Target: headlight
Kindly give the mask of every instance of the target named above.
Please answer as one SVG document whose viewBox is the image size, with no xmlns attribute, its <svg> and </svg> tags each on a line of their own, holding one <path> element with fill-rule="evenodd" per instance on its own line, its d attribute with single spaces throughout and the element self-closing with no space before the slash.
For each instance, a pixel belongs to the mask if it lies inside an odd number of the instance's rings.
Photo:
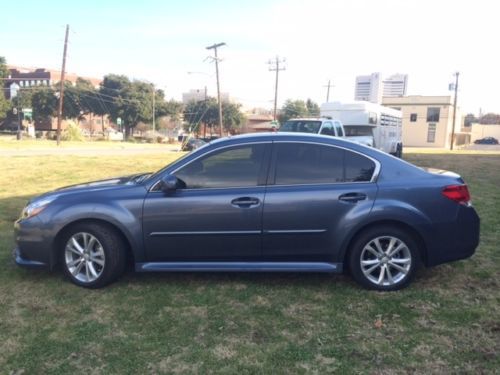
<svg viewBox="0 0 500 375">
<path fill-rule="evenodd" d="M 22 219 L 27 219 L 37 215 L 43 211 L 56 197 L 57 196 L 52 196 L 35 201 L 27 205 L 23 210 L 21 216 Z"/>
</svg>

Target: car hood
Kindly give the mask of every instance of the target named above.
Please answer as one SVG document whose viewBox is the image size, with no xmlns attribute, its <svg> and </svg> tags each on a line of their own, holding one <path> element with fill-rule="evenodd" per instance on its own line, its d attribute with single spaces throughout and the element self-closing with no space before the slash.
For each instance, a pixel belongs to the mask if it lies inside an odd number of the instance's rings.
<svg viewBox="0 0 500 375">
<path fill-rule="evenodd" d="M 373 147 L 373 136 L 346 136 L 345 138 L 352 141 L 366 146 Z"/>
<path fill-rule="evenodd" d="M 129 185 L 136 185 L 144 180 L 152 174 L 150 173 L 140 173 L 142 174 L 137 174 L 100 180 L 94 181 L 62 187 L 52 191 L 43 194 L 32 199 L 29 203 L 42 199 L 50 197 L 57 197 L 78 192 L 105 190 L 116 188 L 120 188 Z"/>
</svg>

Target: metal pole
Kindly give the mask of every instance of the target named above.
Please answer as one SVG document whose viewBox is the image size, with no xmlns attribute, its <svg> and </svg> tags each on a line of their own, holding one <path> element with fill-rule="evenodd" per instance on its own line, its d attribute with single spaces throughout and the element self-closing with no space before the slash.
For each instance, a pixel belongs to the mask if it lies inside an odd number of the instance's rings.
<svg viewBox="0 0 500 375">
<path fill-rule="evenodd" d="M 69 29 L 69 25 L 66 25 L 65 40 L 64 44 L 63 57 L 61 73 L 60 84 L 60 92 L 58 112 L 57 125 L 57 145 L 61 144 L 60 143 L 61 128 L 62 116 L 63 104 L 64 96 L 64 88 L 65 68 L 66 62 L 67 46 Z"/>
<path fill-rule="evenodd" d="M 327 104 L 329 102 L 330 90 L 331 81 L 329 79 L 327 89 L 327 95 L 326 100 Z"/>
<path fill-rule="evenodd" d="M 153 136 L 155 132 L 155 87 L 153 83 L 152 85 L 153 94 L 152 99 L 152 108 L 153 114 L 152 112 L 152 117 L 153 123 L 152 121 L 153 132 Z"/>
<path fill-rule="evenodd" d="M 223 137 L 223 127 L 222 110 L 222 106 L 220 94 L 220 87 L 219 76 L 218 63 L 217 48 L 214 48 L 215 63 L 216 69 L 217 92 L 218 102 L 219 120 L 220 136 Z"/>
<path fill-rule="evenodd" d="M 279 69 L 279 60 L 277 56 L 276 58 L 276 68 L 275 87 L 275 94 L 274 103 L 273 118 L 274 122 L 276 120 L 277 110 L 278 89 L 278 85 Z"/>
<path fill-rule="evenodd" d="M 218 61 L 217 48 L 225 45 L 225 43 L 219 43 L 211 46 L 206 47 L 206 49 L 214 49 L 214 57 L 216 70 L 217 92 L 219 116 L 219 120 L 220 136 L 223 137 L 223 128 L 222 109 L 222 105 L 220 95 L 220 85 L 219 78 Z"/>
<path fill-rule="evenodd" d="M 271 60 L 267 63 L 272 66 L 268 69 L 271 71 L 276 71 L 275 84 L 275 94 L 274 103 L 273 116 L 273 120 L 276 121 L 277 115 L 277 108 L 278 88 L 278 79 L 279 71 L 281 70 L 285 70 L 284 66 L 280 68 L 280 63 L 284 63 L 285 59 L 280 60 L 278 56 L 276 56 L 274 63 L 275 67 L 274 68 L 272 67 L 273 61 Z"/>
<path fill-rule="evenodd" d="M 452 132 L 451 139 L 450 150 L 453 150 L 455 134 L 456 115 L 457 109 L 457 100 L 458 84 L 459 72 L 456 72 L 455 75 L 456 78 L 454 92 L 454 109 L 452 125 Z"/>
<path fill-rule="evenodd" d="M 20 113 L 20 109 L 18 108 L 16 108 L 16 111 L 18 116 L 18 120 L 17 131 L 16 138 L 17 140 L 21 140 L 22 137 L 21 132 L 21 124 Z"/>
</svg>

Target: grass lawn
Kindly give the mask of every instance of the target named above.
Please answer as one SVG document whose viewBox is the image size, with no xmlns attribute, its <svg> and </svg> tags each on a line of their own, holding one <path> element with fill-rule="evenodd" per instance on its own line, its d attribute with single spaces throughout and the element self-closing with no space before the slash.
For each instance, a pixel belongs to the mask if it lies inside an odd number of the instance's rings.
<svg viewBox="0 0 500 375">
<path fill-rule="evenodd" d="M 0 137 L 0 150 L 38 150 L 42 149 L 46 150 L 69 149 L 77 148 L 78 149 L 133 149 L 142 148 L 161 149 L 165 147 L 165 144 L 142 143 L 138 143 L 115 141 L 93 140 L 79 141 L 62 141 L 58 147 L 55 140 L 39 139 L 33 139 L 25 136 L 22 140 L 17 140 L 15 135 L 8 135 L 2 134 Z"/>
<path fill-rule="evenodd" d="M 290 373 L 328 372 L 349 373 L 491 373 L 500 372 L 500 193 L 500 156 L 457 152 L 406 154 L 405 158 L 422 166 L 433 166 L 461 173 L 469 184 L 474 203 L 482 220 L 481 244 L 474 258 L 421 271 L 412 285 L 401 292 L 379 293 L 362 290 L 347 276 L 289 274 L 128 274 L 106 289 L 93 291 L 76 287 L 64 280 L 61 274 L 19 269 L 12 263 L 11 252 L 13 248 L 12 225 L 29 197 L 60 186 L 110 176 L 157 169 L 180 154 L 152 154 L 129 157 L 39 156 L 1 158 L 0 191 L 0 369 L 1 373 L 47 374 L 86 373 Z"/>
</svg>

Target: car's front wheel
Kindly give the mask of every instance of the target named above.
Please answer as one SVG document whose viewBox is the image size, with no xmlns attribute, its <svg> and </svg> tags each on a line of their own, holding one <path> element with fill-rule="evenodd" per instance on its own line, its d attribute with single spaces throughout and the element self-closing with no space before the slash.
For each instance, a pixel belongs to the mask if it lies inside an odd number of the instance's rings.
<svg viewBox="0 0 500 375">
<path fill-rule="evenodd" d="M 419 252 L 417 244 L 413 237 L 405 231 L 395 227 L 387 226 L 381 226 L 372 228 L 360 234 L 356 239 L 351 248 L 349 264 L 352 275 L 356 281 L 366 288 L 384 291 L 390 291 L 402 289 L 408 285 L 413 277 L 417 268 L 419 260 Z"/>
<path fill-rule="evenodd" d="M 77 285 L 89 288 L 100 288 L 110 283 L 123 273 L 125 266 L 125 257 L 124 244 L 121 238 L 115 231 L 108 227 L 95 223 L 81 223 L 70 228 L 65 234 L 62 239 L 62 259 L 61 261 L 64 272 L 71 281 Z"/>
</svg>

